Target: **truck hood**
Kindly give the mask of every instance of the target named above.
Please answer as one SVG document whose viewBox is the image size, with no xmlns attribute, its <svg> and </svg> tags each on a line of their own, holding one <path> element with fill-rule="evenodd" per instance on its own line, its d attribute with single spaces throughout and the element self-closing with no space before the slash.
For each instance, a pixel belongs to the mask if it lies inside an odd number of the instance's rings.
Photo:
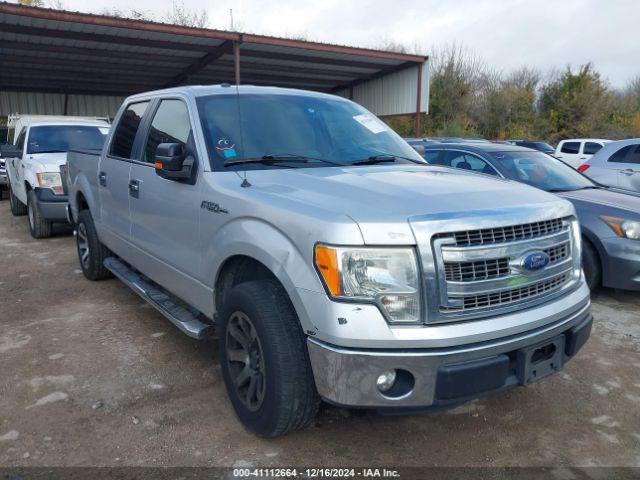
<svg viewBox="0 0 640 480">
<path fill-rule="evenodd" d="M 409 223 L 411 217 L 426 215 L 456 216 L 455 213 L 504 209 L 512 210 L 516 207 L 538 205 L 546 203 L 567 203 L 554 195 L 514 182 L 448 168 L 424 166 L 397 166 L 371 166 L 289 169 L 284 171 L 274 169 L 248 171 L 248 178 L 254 188 L 266 193 L 286 198 L 290 201 L 299 202 L 348 215 L 359 225 L 366 242 L 402 243 L 414 238 Z"/>
<path fill-rule="evenodd" d="M 27 167 L 35 171 L 44 172 L 59 172 L 59 167 L 66 163 L 67 152 L 54 152 L 50 153 L 27 154 L 24 158 Z"/>
</svg>

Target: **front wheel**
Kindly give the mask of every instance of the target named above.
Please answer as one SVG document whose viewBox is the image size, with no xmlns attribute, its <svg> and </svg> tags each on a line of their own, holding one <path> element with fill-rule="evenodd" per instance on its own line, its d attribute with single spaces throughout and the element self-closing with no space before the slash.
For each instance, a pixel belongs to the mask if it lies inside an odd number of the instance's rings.
<svg viewBox="0 0 640 480">
<path fill-rule="evenodd" d="M 104 266 L 104 259 L 110 255 L 108 248 L 101 243 L 97 234 L 93 220 L 89 210 L 83 210 L 79 213 L 76 225 L 76 241 L 79 260 L 84 276 L 90 280 L 100 280 L 113 277 L 112 273 Z"/>
<path fill-rule="evenodd" d="M 32 237 L 38 239 L 50 237 L 52 232 L 52 223 L 43 217 L 40 211 L 38 204 L 37 197 L 34 191 L 30 190 L 27 195 L 27 208 L 29 229 Z"/>
<path fill-rule="evenodd" d="M 586 282 L 592 292 L 601 285 L 602 274 L 599 257 L 595 247 L 587 240 L 583 238 L 582 253 L 582 264 Z"/>
<path fill-rule="evenodd" d="M 243 424 L 250 430 L 263 437 L 275 437 L 305 426 L 311 422 L 316 415 L 319 403 L 307 350 L 306 341 L 293 306 L 281 285 L 276 280 L 262 280 L 243 283 L 233 288 L 222 302 L 219 342 L 220 363 L 227 390 L 236 413 Z"/>
<path fill-rule="evenodd" d="M 14 194 L 10 185 L 9 187 L 9 196 L 10 206 L 11 212 L 13 216 L 23 216 L 27 214 L 27 208 Z"/>
</svg>

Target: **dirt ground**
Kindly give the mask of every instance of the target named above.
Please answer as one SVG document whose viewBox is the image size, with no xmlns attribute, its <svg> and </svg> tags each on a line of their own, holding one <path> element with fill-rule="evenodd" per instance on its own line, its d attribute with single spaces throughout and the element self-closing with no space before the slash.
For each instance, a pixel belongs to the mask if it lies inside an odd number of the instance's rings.
<svg viewBox="0 0 640 480">
<path fill-rule="evenodd" d="M 605 291 L 594 294 L 595 325 L 591 340 L 562 373 L 533 385 L 474 402 L 443 413 L 393 417 L 324 407 L 313 427 L 273 440 L 260 439 L 245 431 L 235 417 L 224 388 L 213 342 L 199 342 L 186 337 L 116 279 L 95 283 L 85 280 L 79 268 L 71 231 L 60 229 L 54 238 L 37 241 L 29 236 L 25 218 L 11 217 L 6 199 L 0 206 L 0 466 L 271 466 L 294 465 L 350 466 L 385 465 L 408 466 L 593 466 L 597 465 L 640 466 L 640 294 Z"/>
</svg>

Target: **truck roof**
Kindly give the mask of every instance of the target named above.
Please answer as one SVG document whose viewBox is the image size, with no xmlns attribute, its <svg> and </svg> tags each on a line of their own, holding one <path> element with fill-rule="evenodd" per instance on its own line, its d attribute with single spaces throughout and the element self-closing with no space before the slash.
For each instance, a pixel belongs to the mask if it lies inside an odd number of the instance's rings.
<svg viewBox="0 0 640 480">
<path fill-rule="evenodd" d="M 243 85 L 238 86 L 229 84 L 220 84 L 218 85 L 202 85 L 182 86 L 145 92 L 133 95 L 127 98 L 126 101 L 155 96 L 161 96 L 179 93 L 193 97 L 198 97 L 219 94 L 228 94 L 236 88 L 239 94 L 267 94 L 300 95 L 313 97 L 344 98 L 339 96 L 307 90 L 288 88 L 265 86 Z"/>
</svg>

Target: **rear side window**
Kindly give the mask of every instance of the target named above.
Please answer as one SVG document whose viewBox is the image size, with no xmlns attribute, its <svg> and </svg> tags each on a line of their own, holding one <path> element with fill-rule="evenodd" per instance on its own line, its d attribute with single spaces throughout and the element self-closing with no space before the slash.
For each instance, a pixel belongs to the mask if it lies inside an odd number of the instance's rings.
<svg viewBox="0 0 640 480">
<path fill-rule="evenodd" d="M 640 144 L 637 144 L 633 150 L 627 156 L 625 160 L 626 163 L 640 164 Z"/>
<path fill-rule="evenodd" d="M 437 164 L 438 157 L 441 151 L 437 150 L 425 150 L 424 157 L 426 161 L 430 164 Z"/>
<path fill-rule="evenodd" d="M 26 128 L 23 128 L 20 132 L 18 137 L 17 140 L 16 145 L 19 149 L 23 149 L 24 147 L 25 140 L 26 134 Z"/>
<path fill-rule="evenodd" d="M 109 150 L 109 154 L 117 157 L 131 159 L 134 141 L 138 130 L 146 110 L 149 104 L 149 101 L 142 102 L 130 104 L 123 113 L 115 130 L 111 142 Z"/>
<path fill-rule="evenodd" d="M 598 152 L 602 147 L 603 146 L 598 143 L 592 142 L 586 142 L 584 148 L 584 152 L 582 153 L 592 155 Z"/>
<path fill-rule="evenodd" d="M 561 148 L 561 153 L 574 154 L 578 154 L 579 152 L 580 146 L 580 142 L 564 142 Z"/>
<path fill-rule="evenodd" d="M 191 127 L 188 110 L 186 105 L 183 101 L 175 99 L 162 100 L 153 118 L 144 151 L 143 161 L 153 163 L 158 145 L 162 143 L 179 143 L 186 147 L 191 131 Z"/>
<path fill-rule="evenodd" d="M 625 158 L 627 155 L 635 145 L 629 145 L 620 149 L 616 152 L 609 158 L 608 162 L 617 163 L 624 163 L 626 162 Z"/>
</svg>

